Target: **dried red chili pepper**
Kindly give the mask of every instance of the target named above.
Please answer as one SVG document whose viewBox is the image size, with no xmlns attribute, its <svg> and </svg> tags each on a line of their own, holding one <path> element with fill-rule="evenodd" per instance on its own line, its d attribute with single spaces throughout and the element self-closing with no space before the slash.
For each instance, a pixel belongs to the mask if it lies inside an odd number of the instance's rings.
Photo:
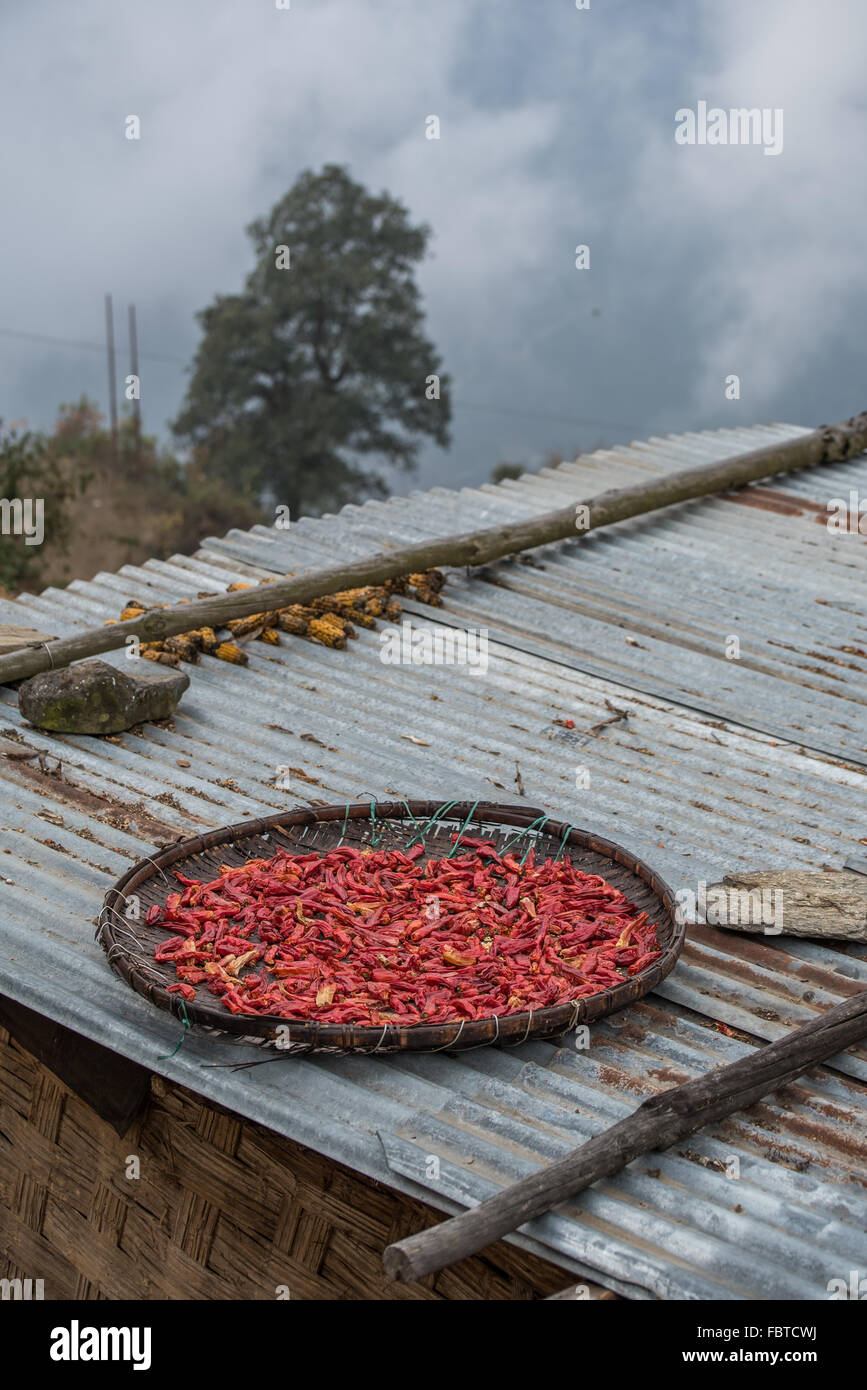
<svg viewBox="0 0 867 1390">
<path fill-rule="evenodd" d="M 155 947 L 155 960 L 174 963 L 178 982 L 168 987 L 190 1001 L 201 983 L 232 1012 L 344 1024 L 441 1023 L 535 1010 L 600 992 L 648 967 L 661 954 L 655 926 L 605 879 L 579 871 L 567 858 L 536 863 L 532 849 L 522 863 L 483 840 L 456 836 L 451 858 L 422 861 L 423 846 L 403 851 L 362 851 L 346 846 L 296 857 L 281 849 L 272 858 L 227 868 L 208 884 L 176 874 L 183 890 L 147 912 L 147 920 L 177 933 Z"/>
</svg>

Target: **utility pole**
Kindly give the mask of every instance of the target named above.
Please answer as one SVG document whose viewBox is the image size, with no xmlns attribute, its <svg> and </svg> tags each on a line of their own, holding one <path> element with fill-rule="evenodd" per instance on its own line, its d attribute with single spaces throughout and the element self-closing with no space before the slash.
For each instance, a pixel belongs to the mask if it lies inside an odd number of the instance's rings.
<svg viewBox="0 0 867 1390">
<path fill-rule="evenodd" d="M 112 295 L 108 292 L 105 296 L 106 335 L 108 375 L 110 423 L 111 427 L 113 460 L 116 467 L 118 463 L 118 423 L 116 381 L 115 352 L 113 312 Z"/>
<path fill-rule="evenodd" d="M 141 435 L 141 411 L 136 318 L 135 304 L 129 304 L 128 309 L 130 353 L 131 372 L 135 379 L 135 393 L 132 399 L 134 432 L 134 458 L 137 470 L 140 463 Z"/>
</svg>

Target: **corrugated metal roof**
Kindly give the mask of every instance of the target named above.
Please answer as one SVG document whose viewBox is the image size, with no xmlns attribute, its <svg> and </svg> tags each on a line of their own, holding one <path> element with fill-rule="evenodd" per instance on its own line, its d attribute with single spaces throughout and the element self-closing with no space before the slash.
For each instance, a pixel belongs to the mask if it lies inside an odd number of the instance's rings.
<svg viewBox="0 0 867 1390">
<path fill-rule="evenodd" d="M 481 578 L 456 576 L 449 589 L 449 614 L 524 647 L 530 636 L 537 652 L 585 670 L 867 765 L 867 731 L 858 694 L 867 676 L 867 613 L 863 601 L 867 556 L 858 534 L 829 534 L 826 504 L 832 497 L 846 499 L 866 474 L 863 459 L 782 479 L 778 487 L 687 504 L 592 534 L 580 545 L 549 550 L 544 558 L 489 566 Z M 670 469 L 705 462 L 806 431 L 774 427 L 757 431 L 730 430 L 608 451 L 505 484 L 451 494 L 436 490 L 401 501 L 348 508 L 328 525 L 306 521 L 289 533 L 261 528 L 204 543 L 204 554 L 276 570 L 316 568 L 336 551 L 352 559 L 379 549 L 384 535 L 394 546 L 435 536 L 445 524 L 463 529 L 521 519 Z M 727 640 L 736 635 L 741 645 L 737 660 L 727 657 Z"/>
<path fill-rule="evenodd" d="M 158 840 L 310 800 L 341 801 L 367 795 L 520 799 L 628 844 L 678 889 L 746 865 L 840 866 L 864 836 L 863 712 L 854 683 L 866 663 L 845 653 L 845 694 L 831 695 L 838 648 L 867 646 L 855 583 L 864 548 L 855 536 L 829 537 L 808 507 L 799 515 L 714 498 L 543 555 L 544 568 L 503 564 L 482 578 L 451 574 L 443 611 L 411 620 L 487 623 L 492 634 L 486 677 L 451 668 L 382 665 L 377 634 L 365 632 L 343 654 L 289 639 L 277 650 L 253 643 L 247 669 L 204 659 L 171 724 L 101 740 L 43 735 L 22 723 L 12 691 L 0 689 L 0 751 L 40 750 L 42 761 L 2 758 L 0 991 L 257 1121 L 446 1210 L 455 1210 L 571 1147 L 629 1111 L 642 1096 L 745 1054 L 752 1043 L 717 1031 L 718 1023 L 768 1041 L 867 982 L 867 949 L 694 929 L 677 969 L 647 1001 L 592 1027 L 589 1052 L 551 1043 L 419 1057 L 283 1058 L 236 1073 L 222 1064 L 251 1059 L 243 1043 L 190 1036 L 173 1057 L 179 1029 L 113 977 L 93 939 L 93 922 L 107 884 Z M 529 1227 L 516 1239 L 570 1269 L 637 1297 L 825 1297 L 828 1280 L 866 1265 L 862 1184 L 853 1173 L 864 1137 L 867 1048 L 856 1048 L 787 1090 L 787 1104 L 765 1103 L 664 1155 L 653 1154 Z M 649 442 L 497 488 L 427 493 L 300 522 L 287 533 L 259 529 L 205 542 L 197 556 L 152 562 L 0 606 L 0 620 L 32 623 L 59 635 L 101 622 L 135 594 L 167 602 L 250 575 L 298 570 L 408 540 L 535 512 L 631 479 L 800 433 L 778 426 Z M 799 504 L 847 494 L 867 473 L 863 459 L 839 468 L 793 475 L 774 489 Z M 727 663 L 717 644 L 729 631 L 742 634 L 742 662 Z M 427 1178 L 429 1155 L 440 1157 L 440 1179 Z M 615 709 L 629 716 L 591 733 Z M 590 772 L 589 787 L 576 789 L 576 768 Z M 293 769 L 278 788 L 277 766 Z"/>
</svg>

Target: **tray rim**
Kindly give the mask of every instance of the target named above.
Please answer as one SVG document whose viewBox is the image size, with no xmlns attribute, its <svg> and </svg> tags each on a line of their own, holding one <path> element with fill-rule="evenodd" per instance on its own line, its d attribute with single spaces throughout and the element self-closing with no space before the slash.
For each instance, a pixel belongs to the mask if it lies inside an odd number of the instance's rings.
<svg viewBox="0 0 867 1390">
<path fill-rule="evenodd" d="M 518 803 L 416 800 L 370 801 L 295 808 L 225 826 L 190 837 L 181 837 L 135 863 L 107 890 L 97 922 L 96 937 L 108 957 L 112 970 L 149 1002 L 189 1024 L 273 1047 L 279 1052 L 374 1052 L 459 1050 L 496 1043 L 518 1045 L 531 1039 L 561 1035 L 631 1004 L 651 991 L 673 969 L 685 941 L 686 924 L 670 886 L 642 859 L 607 837 L 546 816 L 543 810 Z M 290 1020 L 274 1015 L 232 1014 L 220 1007 L 185 1001 L 149 979 L 117 934 L 112 919 L 117 916 L 129 930 L 129 921 L 119 909 L 128 895 L 143 883 L 179 862 L 211 849 L 293 827 L 337 821 L 370 820 L 373 806 L 377 820 L 396 821 L 433 816 L 439 812 L 442 826 L 465 820 L 523 828 L 538 836 L 562 838 L 564 850 L 571 844 L 598 854 L 629 870 L 653 892 L 667 915 L 668 940 L 659 959 L 637 975 L 594 995 L 519 1014 L 433 1024 L 367 1026 Z"/>
</svg>

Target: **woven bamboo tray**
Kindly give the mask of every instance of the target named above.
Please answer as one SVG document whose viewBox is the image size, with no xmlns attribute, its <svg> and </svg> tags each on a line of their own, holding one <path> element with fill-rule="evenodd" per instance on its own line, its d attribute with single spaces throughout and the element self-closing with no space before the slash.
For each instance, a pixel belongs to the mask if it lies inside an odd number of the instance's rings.
<svg viewBox="0 0 867 1390">
<path fill-rule="evenodd" d="M 227 827 L 172 844 L 132 867 L 106 894 L 96 933 L 114 970 L 150 1002 L 187 1022 L 292 1052 L 368 1052 L 452 1050 L 494 1043 L 519 1044 L 531 1038 L 557 1036 L 626 1006 L 652 990 L 672 969 L 683 945 L 684 930 L 671 889 L 641 860 L 608 839 L 548 818 L 538 809 L 490 803 L 403 801 L 302 808 Z M 287 1020 L 273 1015 L 231 1015 L 201 985 L 190 1003 L 166 991 L 175 978 L 172 964 L 154 962 L 154 947 L 165 938 L 165 929 L 145 923 L 147 909 L 178 887 L 169 870 L 179 868 L 186 876 L 207 881 L 219 875 L 221 865 L 239 865 L 251 858 L 271 857 L 279 847 L 302 854 L 343 844 L 399 850 L 417 835 L 422 826 L 425 857 L 444 857 L 453 847 L 452 834 L 458 829 L 469 835 L 486 837 L 495 848 L 533 846 L 537 858 L 567 853 L 577 868 L 603 877 L 656 923 L 663 954 L 644 971 L 596 995 L 521 1014 L 437 1024 L 358 1026 Z M 134 896 L 139 900 L 138 918 L 124 914 Z"/>
</svg>

